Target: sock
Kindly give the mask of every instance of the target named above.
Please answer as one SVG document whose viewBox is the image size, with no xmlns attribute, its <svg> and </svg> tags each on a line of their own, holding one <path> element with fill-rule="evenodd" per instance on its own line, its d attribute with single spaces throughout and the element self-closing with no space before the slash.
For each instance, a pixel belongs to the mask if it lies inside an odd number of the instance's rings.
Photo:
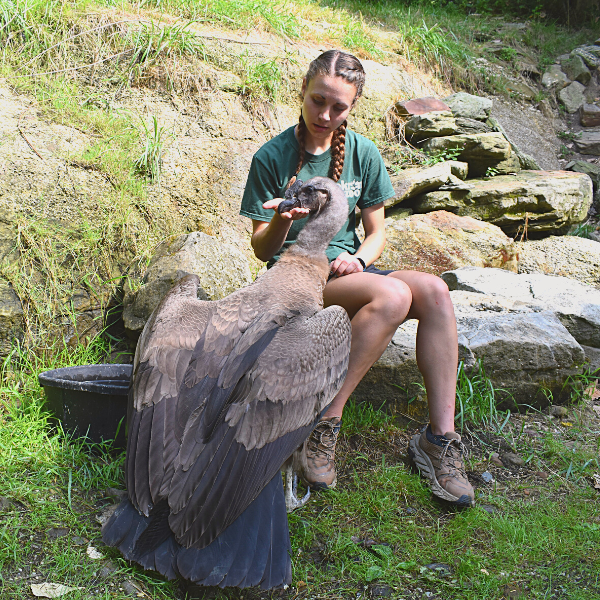
<svg viewBox="0 0 600 600">
<path fill-rule="evenodd" d="M 443 435 L 433 435 L 430 424 L 427 425 L 426 432 L 426 437 L 429 442 L 439 446 L 444 446 L 448 439 Z"/>
</svg>

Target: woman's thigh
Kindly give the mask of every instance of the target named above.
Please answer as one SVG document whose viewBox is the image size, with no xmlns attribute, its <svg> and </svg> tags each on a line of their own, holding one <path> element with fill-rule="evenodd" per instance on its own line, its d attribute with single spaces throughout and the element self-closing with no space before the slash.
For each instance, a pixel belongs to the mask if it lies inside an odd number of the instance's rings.
<svg viewBox="0 0 600 600">
<path fill-rule="evenodd" d="M 406 313 L 412 302 L 412 298 L 409 285 L 400 279 L 371 273 L 357 273 L 329 280 L 324 291 L 324 306 L 339 305 L 346 309 L 351 319 L 362 308 L 368 304 L 372 304 L 378 307 L 381 312 L 388 313 L 391 318 L 395 317 L 396 313 Z"/>
</svg>

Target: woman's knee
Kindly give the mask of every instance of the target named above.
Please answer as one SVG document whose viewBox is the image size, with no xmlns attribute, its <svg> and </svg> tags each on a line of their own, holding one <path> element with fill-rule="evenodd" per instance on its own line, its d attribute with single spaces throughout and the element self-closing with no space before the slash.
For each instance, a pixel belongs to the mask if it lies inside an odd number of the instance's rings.
<svg viewBox="0 0 600 600">
<path fill-rule="evenodd" d="M 404 321 L 412 304 L 413 299 L 410 287 L 404 282 L 396 279 L 384 277 L 373 296 L 372 309 L 384 318 L 398 325 Z"/>
<path fill-rule="evenodd" d="M 448 287 L 446 283 L 441 278 L 434 275 L 427 274 L 423 274 L 423 277 L 419 279 L 418 285 L 411 286 L 413 297 L 413 310 L 420 312 L 425 311 L 429 312 L 433 311 L 437 312 L 444 311 L 453 313 L 453 307 Z"/>
</svg>

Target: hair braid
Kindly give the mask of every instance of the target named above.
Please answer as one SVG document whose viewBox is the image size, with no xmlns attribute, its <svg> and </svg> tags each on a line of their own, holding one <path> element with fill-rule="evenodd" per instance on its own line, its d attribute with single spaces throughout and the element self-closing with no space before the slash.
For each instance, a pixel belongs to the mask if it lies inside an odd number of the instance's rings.
<svg viewBox="0 0 600 600">
<path fill-rule="evenodd" d="M 294 175 L 291 178 L 286 186 L 286 190 L 287 189 L 294 184 L 300 171 L 302 167 L 304 162 L 305 152 L 305 139 L 306 126 L 301 112 L 300 114 L 298 128 L 299 159 Z"/>
<path fill-rule="evenodd" d="M 345 153 L 345 142 L 347 121 L 344 121 L 335 131 L 333 137 L 331 147 L 331 155 L 330 176 L 336 183 L 341 177 L 344 165 Z"/>
</svg>

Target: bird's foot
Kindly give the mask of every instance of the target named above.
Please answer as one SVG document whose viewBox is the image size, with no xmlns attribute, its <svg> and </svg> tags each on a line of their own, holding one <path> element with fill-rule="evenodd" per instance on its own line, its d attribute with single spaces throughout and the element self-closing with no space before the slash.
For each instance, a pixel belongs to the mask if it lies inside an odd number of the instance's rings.
<svg viewBox="0 0 600 600">
<path fill-rule="evenodd" d="M 310 497 L 310 487 L 307 488 L 307 493 L 302 498 L 298 498 L 297 494 L 298 480 L 297 474 L 288 472 L 286 479 L 285 499 L 287 512 L 290 513 L 296 509 L 305 505 L 308 501 Z"/>
</svg>

